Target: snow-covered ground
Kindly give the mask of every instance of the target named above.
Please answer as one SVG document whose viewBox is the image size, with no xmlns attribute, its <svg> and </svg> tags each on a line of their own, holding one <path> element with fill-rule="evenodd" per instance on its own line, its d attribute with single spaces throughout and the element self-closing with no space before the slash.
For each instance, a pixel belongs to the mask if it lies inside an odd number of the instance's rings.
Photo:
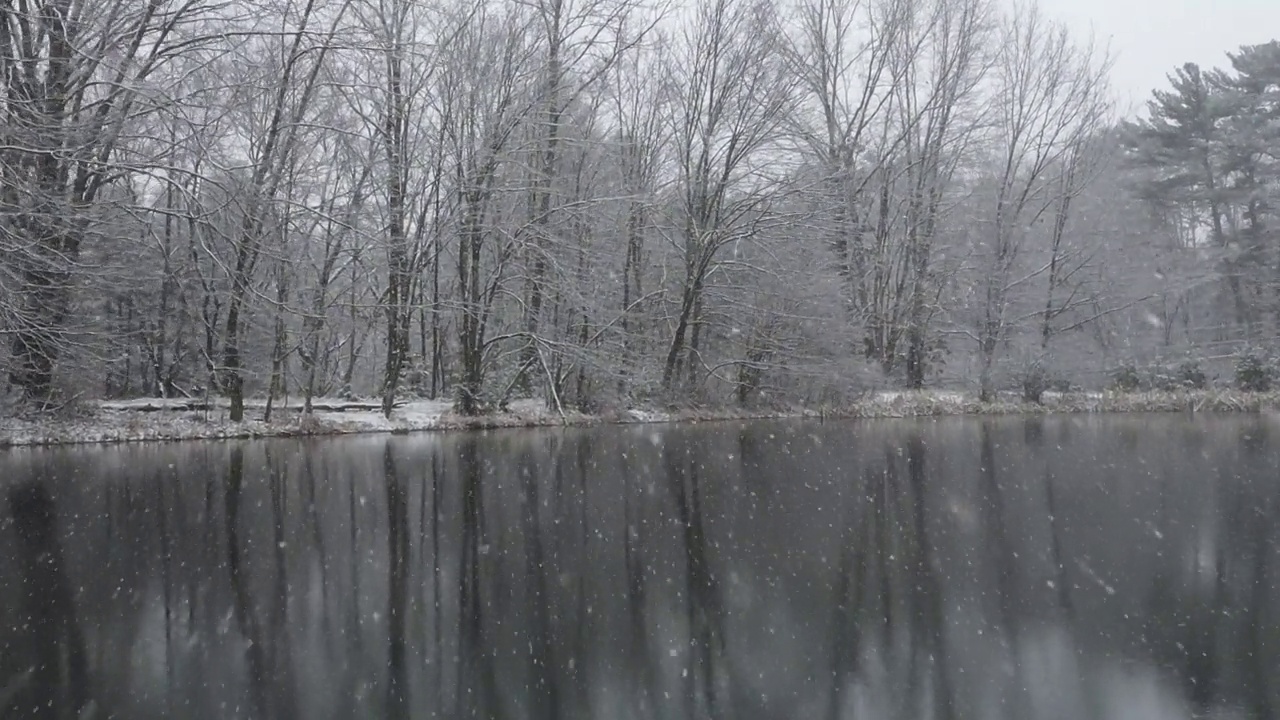
<svg viewBox="0 0 1280 720">
<path fill-rule="evenodd" d="M 451 400 L 416 400 L 398 403 L 388 418 L 383 415 L 376 400 L 349 401 L 333 398 L 315 399 L 311 417 L 304 417 L 298 402 L 273 406 L 271 423 L 263 422 L 265 400 L 246 400 L 245 421 L 236 424 L 229 420 L 229 406 L 225 400 L 216 399 L 207 404 L 202 400 L 142 398 L 96 403 L 79 417 L 32 420 L 0 417 L 0 447 L 76 443 L 122 442 L 154 440 L 251 438 L 255 437 L 427 431 L 476 427 L 510 427 L 589 423 L 598 419 L 569 412 L 563 417 L 540 399 L 513 400 L 505 411 L 478 418 L 465 418 L 455 414 Z M 634 409 L 610 420 L 617 422 L 663 422 L 673 419 L 670 414 Z"/>
<path fill-rule="evenodd" d="M 980 404 L 972 394 L 947 391 L 884 391 L 870 393 L 844 407 L 782 409 L 750 411 L 732 407 L 667 410 L 631 408 L 603 416 L 590 416 L 570 411 L 562 415 L 537 398 L 513 401 L 505 411 L 476 418 L 458 416 L 450 400 L 416 400 L 399 403 L 388 418 L 383 416 L 376 400 L 315 399 L 311 417 L 304 416 L 297 401 L 273 406 L 271 423 L 264 422 L 265 400 L 246 400 L 246 421 L 231 423 L 227 401 L 146 399 L 100 402 L 74 418 L 17 419 L 0 417 L 0 447 L 76 443 L 124 442 L 154 440 L 215 439 L 392 432 L 396 433 L 473 428 L 522 427 L 601 423 L 655 423 L 704 420 L 801 417 L 885 418 L 975 414 L 1061 412 L 1135 412 L 1205 410 L 1280 411 L 1280 393 L 1258 394 L 1208 391 L 1119 395 L 1111 393 L 1045 393 L 1042 406 L 1022 403 L 1016 394 L 1002 395 L 997 404 Z"/>
</svg>

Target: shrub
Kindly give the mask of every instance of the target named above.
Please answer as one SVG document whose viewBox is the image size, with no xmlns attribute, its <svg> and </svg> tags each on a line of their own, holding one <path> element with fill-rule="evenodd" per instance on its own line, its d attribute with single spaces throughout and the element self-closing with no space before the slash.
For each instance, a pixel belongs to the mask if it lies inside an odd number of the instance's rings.
<svg viewBox="0 0 1280 720">
<path fill-rule="evenodd" d="M 1179 386 L 1186 389 L 1205 389 L 1208 384 L 1208 378 L 1201 366 L 1200 361 L 1195 359 L 1187 359 L 1180 363 L 1174 370 L 1173 376 Z"/>
<path fill-rule="evenodd" d="M 1182 387 L 1172 370 L 1167 368 L 1157 368 L 1151 372 L 1148 384 L 1152 389 L 1161 391 L 1170 392 L 1182 389 Z"/>
<path fill-rule="evenodd" d="M 1246 349 L 1237 355 L 1235 363 L 1235 381 L 1238 389 L 1251 392 L 1265 392 L 1270 390 L 1276 381 L 1277 369 L 1274 362 L 1257 351 L 1252 349 Z"/>
<path fill-rule="evenodd" d="M 312 414 L 302 414 L 298 422 L 298 430 L 301 434 L 310 435 L 322 434 L 329 430 L 326 424 Z"/>
<path fill-rule="evenodd" d="M 1124 392 L 1135 392 L 1141 389 L 1143 385 L 1142 376 L 1136 365 L 1130 361 L 1126 363 L 1112 372 L 1112 387 L 1117 390 Z"/>
<path fill-rule="evenodd" d="M 1166 365 L 1153 368 L 1145 381 L 1140 380 L 1140 384 L 1156 390 L 1170 392 L 1192 389 L 1204 389 L 1208 384 L 1208 379 L 1200 364 L 1200 360 L 1192 359 L 1187 359 L 1175 365 Z"/>
<path fill-rule="evenodd" d="M 1040 404 L 1042 400 L 1044 392 L 1053 388 L 1053 381 L 1047 368 L 1045 368 L 1042 362 L 1035 360 L 1027 364 L 1020 374 L 1020 383 L 1024 402 Z"/>
</svg>

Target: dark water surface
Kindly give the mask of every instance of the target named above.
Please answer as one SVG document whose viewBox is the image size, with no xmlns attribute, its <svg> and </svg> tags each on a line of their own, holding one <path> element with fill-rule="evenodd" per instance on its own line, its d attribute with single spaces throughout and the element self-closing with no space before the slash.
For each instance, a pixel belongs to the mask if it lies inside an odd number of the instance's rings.
<svg viewBox="0 0 1280 720">
<path fill-rule="evenodd" d="M 1280 504 L 1280 419 L 1135 416 L 909 422 L 723 424 L 0 452 L 0 717 L 235 718 L 471 718 L 1083 719 L 1274 718 L 1280 708 L 1280 604 L 1276 523 Z"/>
</svg>

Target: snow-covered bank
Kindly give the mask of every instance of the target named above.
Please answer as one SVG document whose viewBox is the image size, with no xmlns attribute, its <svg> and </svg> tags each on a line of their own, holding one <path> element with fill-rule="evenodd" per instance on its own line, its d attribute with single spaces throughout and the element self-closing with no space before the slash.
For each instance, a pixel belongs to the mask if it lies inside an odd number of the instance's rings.
<svg viewBox="0 0 1280 720">
<path fill-rule="evenodd" d="M 1135 412 L 1251 412 L 1280 411 L 1280 392 L 1253 393 L 1225 390 L 1125 393 L 1046 394 L 1041 404 L 1026 403 L 1010 395 L 988 404 L 962 392 L 873 392 L 840 407 L 752 409 L 733 407 L 691 407 L 672 410 L 633 408 L 596 416 L 569 411 L 562 416 L 538 400 L 514 401 L 506 411 L 475 417 L 458 416 L 449 401 L 420 400 L 398 404 L 389 419 L 382 415 L 374 401 L 316 400 L 311 416 L 304 416 L 295 405 L 275 406 L 271 423 L 262 422 L 264 402 L 247 402 L 247 421 L 230 423 L 225 402 L 203 403 L 180 400 L 143 399 L 97 403 L 77 418 L 0 418 L 0 447 L 90 443 L 309 436 L 551 426 L 799 418 L 895 418 L 968 415 Z"/>
</svg>

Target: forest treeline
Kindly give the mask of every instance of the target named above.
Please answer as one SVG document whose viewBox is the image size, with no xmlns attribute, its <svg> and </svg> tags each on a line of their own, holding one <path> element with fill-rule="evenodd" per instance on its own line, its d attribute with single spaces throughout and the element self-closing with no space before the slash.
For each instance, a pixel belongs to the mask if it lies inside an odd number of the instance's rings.
<svg viewBox="0 0 1280 720">
<path fill-rule="evenodd" d="M 971 384 L 986 397 L 1029 371 L 1067 384 L 1102 385 L 1116 367 L 1264 352 L 1280 327 L 1280 248 L 1272 239 L 1280 105 L 1280 45 L 1242 47 L 1222 70 L 1176 69 L 1139 121 L 1119 119 L 1110 101 L 1108 52 L 1026 3 L 1010 8 L 993 0 L 701 0 L 663 5 L 635 0 L 18 0 L 0 7 L 0 354 L 11 408 L 54 405 L 78 397 L 226 395 L 238 420 L 246 397 L 380 396 L 388 413 L 397 396 L 450 397 L 469 415 L 530 395 L 588 411 L 635 402 L 835 402 L 868 387 Z"/>
</svg>

